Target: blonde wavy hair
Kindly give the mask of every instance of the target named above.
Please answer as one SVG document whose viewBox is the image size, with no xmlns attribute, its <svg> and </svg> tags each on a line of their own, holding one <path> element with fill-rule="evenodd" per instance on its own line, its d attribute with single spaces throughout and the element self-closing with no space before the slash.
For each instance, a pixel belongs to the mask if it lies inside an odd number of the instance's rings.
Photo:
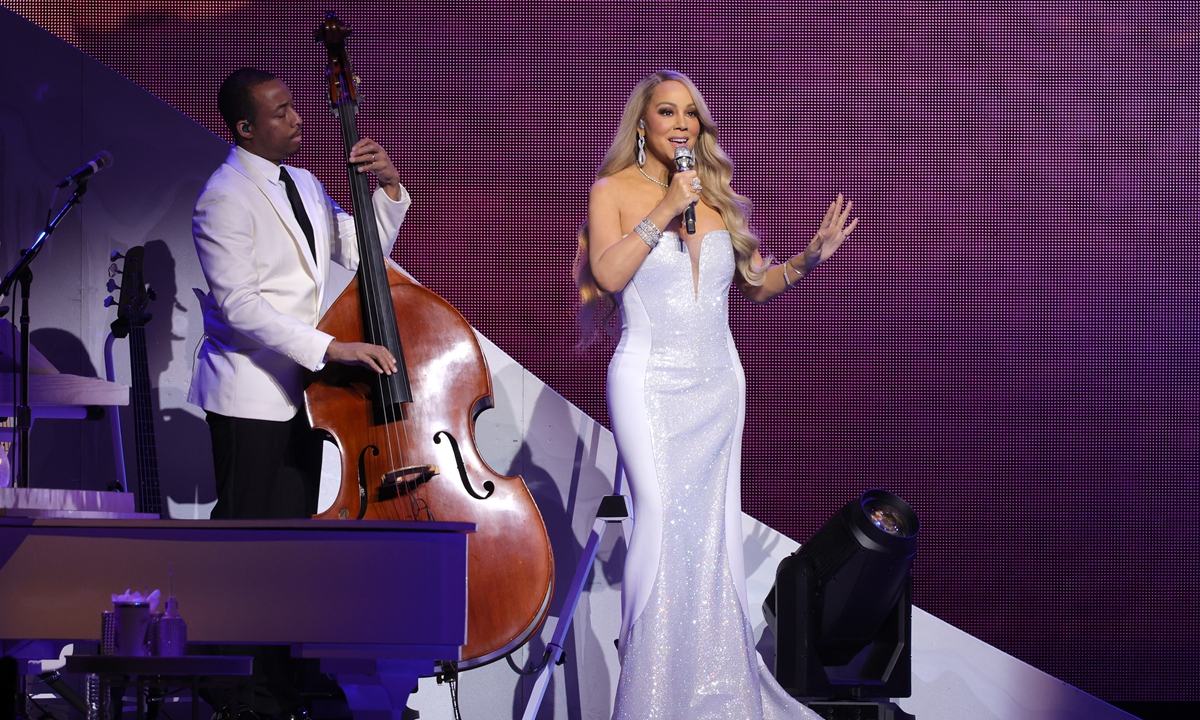
<svg viewBox="0 0 1200 720">
<path fill-rule="evenodd" d="M 730 185 L 734 165 L 718 143 L 718 127 L 699 91 L 687 76 L 673 70 L 661 70 L 641 80 L 631 93 L 613 141 L 597 173 L 597 179 L 613 175 L 636 163 L 638 121 L 645 116 L 654 89 L 663 82 L 674 81 L 683 84 L 689 91 L 696 106 L 701 126 L 695 146 L 695 168 L 704 189 L 702 196 L 705 202 L 719 211 L 730 234 L 738 273 L 751 285 L 762 285 L 769 261 L 757 266 L 753 261 L 760 242 L 747 225 L 752 206 L 749 199 L 733 191 Z M 578 233 L 578 244 L 573 273 L 580 295 L 580 307 L 577 317 L 581 335 L 578 347 L 582 349 L 590 345 L 599 329 L 607 329 L 616 309 L 615 299 L 598 286 L 590 269 L 588 228 L 585 220 Z"/>
</svg>

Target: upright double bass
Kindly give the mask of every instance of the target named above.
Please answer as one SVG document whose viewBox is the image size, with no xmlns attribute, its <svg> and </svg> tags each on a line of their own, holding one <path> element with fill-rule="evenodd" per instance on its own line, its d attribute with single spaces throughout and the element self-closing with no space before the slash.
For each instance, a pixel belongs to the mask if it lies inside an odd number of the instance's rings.
<svg viewBox="0 0 1200 720">
<path fill-rule="evenodd" d="M 389 266 L 383 257 L 367 176 L 348 163 L 350 152 L 359 139 L 355 118 L 358 106 L 357 88 L 345 48 L 350 31 L 331 12 L 313 35 L 328 48 L 328 73 L 331 107 L 342 128 L 360 260 L 358 273 L 317 326 L 343 342 L 367 342 L 387 347 L 397 360 L 398 371 L 390 376 L 335 363 L 310 376 L 305 393 L 312 428 L 327 432 L 342 453 L 342 476 L 336 500 L 319 518 L 474 522 L 478 529 L 469 539 L 467 641 L 459 668 L 469 668 L 502 657 L 523 644 L 539 627 L 548 612 L 553 586 L 553 556 L 542 517 L 521 477 L 495 474 L 480 456 L 474 442 L 475 418 L 492 404 L 492 389 L 486 361 L 469 324 L 450 304 Z M 438 457 L 454 460 L 439 466 Z"/>
</svg>

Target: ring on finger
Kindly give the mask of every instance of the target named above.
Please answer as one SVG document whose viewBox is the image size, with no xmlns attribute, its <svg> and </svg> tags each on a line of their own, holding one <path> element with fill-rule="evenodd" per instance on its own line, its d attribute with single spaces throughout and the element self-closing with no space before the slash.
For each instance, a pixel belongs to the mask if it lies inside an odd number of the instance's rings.
<svg viewBox="0 0 1200 720">
<path fill-rule="evenodd" d="M 693 178 L 691 184 L 692 188 L 697 192 L 699 192 L 702 190 L 702 186 L 701 181 L 697 178 Z"/>
</svg>

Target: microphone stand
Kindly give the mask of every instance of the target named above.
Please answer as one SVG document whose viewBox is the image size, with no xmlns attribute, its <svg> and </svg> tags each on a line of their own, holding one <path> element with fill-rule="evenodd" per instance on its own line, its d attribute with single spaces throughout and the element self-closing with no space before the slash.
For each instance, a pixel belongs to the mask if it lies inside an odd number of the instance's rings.
<svg viewBox="0 0 1200 720">
<path fill-rule="evenodd" d="M 20 284 L 21 312 L 19 324 L 21 339 L 19 363 L 19 390 L 17 414 L 17 470 L 13 487 L 29 488 L 29 435 L 32 423 L 32 416 L 28 395 L 29 373 L 29 301 L 30 287 L 33 277 L 30 266 L 60 222 L 71 209 L 80 202 L 87 189 L 87 179 L 78 182 L 74 192 L 66 204 L 54 218 L 50 220 L 29 249 L 22 250 L 21 257 L 0 283 L 0 297 L 7 296 L 15 282 Z M 9 308 L 0 308 L 0 318 L 7 312 Z"/>
</svg>

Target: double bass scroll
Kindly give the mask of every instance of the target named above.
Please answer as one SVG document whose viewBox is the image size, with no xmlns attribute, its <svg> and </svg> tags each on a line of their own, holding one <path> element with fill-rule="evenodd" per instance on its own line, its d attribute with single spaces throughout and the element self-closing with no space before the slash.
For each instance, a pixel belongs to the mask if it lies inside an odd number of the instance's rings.
<svg viewBox="0 0 1200 720">
<path fill-rule="evenodd" d="M 331 13 L 313 35 L 327 47 L 331 108 L 341 123 L 360 258 L 358 273 L 317 326 L 342 342 L 369 342 L 387 347 L 396 358 L 399 372 L 387 377 L 362 368 L 332 363 L 307 378 L 306 403 L 312 427 L 329 434 L 342 456 L 342 475 L 336 499 L 318 518 L 460 521 L 476 523 L 477 531 L 469 538 L 467 638 L 459 668 L 466 669 L 503 657 L 525 643 L 547 617 L 553 586 L 553 555 L 542 517 L 521 477 L 498 475 L 482 460 L 474 440 L 475 418 L 493 403 L 488 366 L 470 325 L 449 303 L 388 265 L 383 257 L 367 176 L 349 164 L 350 150 L 360 140 L 355 123 L 358 95 L 345 46 L 351 32 Z"/>
</svg>

